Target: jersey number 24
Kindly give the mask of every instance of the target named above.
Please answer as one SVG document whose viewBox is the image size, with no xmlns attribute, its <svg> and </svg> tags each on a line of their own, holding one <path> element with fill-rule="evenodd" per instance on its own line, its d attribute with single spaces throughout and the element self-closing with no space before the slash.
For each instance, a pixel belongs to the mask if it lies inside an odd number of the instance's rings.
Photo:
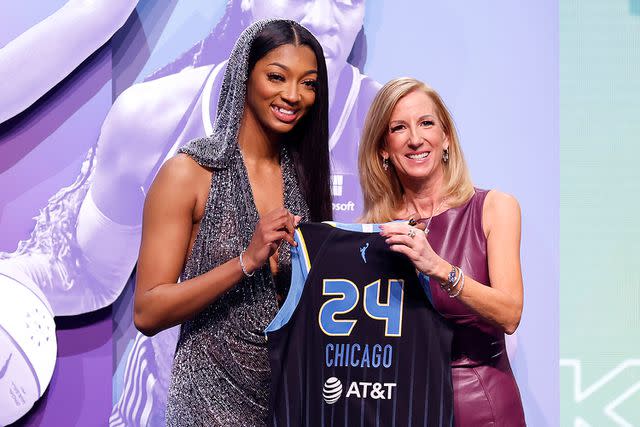
<svg viewBox="0 0 640 427">
<path fill-rule="evenodd" d="M 323 304 L 319 311 L 318 319 L 320 327 L 325 334 L 331 336 L 349 336 L 358 320 L 346 318 L 336 319 L 335 315 L 348 315 L 356 306 L 360 299 L 360 292 L 356 284 L 346 279 L 324 279 L 323 284 L 323 295 L 334 296 Z M 364 311 L 371 318 L 385 321 L 385 336 L 401 336 L 402 328 L 402 319 L 404 292 L 404 281 L 399 279 L 389 279 L 386 303 L 380 303 L 380 296 L 381 280 L 379 279 L 364 287 L 363 305 Z"/>
</svg>

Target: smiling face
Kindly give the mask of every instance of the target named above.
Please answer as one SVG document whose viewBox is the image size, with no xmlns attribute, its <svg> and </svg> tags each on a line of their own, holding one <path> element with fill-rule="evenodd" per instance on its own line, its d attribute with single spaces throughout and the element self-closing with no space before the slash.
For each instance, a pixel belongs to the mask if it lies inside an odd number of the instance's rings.
<svg viewBox="0 0 640 427">
<path fill-rule="evenodd" d="M 306 114 L 314 104 L 316 95 L 317 75 L 317 64 L 314 52 L 307 46 L 296 46 L 292 44 L 285 44 L 272 50 L 256 62 L 248 80 L 246 102 L 246 108 L 268 133 L 282 134 L 291 131 L 295 126 Z"/>
<path fill-rule="evenodd" d="M 442 177 L 443 171 L 442 156 L 444 149 L 448 148 L 449 142 L 439 119 L 440 115 L 432 99 L 424 91 L 416 90 L 406 95 L 398 101 L 391 114 L 383 148 L 380 153 L 382 157 L 388 157 L 402 183 L 408 180 L 432 180 Z"/>
<path fill-rule="evenodd" d="M 322 45 L 329 76 L 335 76 L 344 67 L 355 41 L 356 37 L 364 22 L 364 0 L 242 0 L 242 8 L 250 12 L 253 20 L 277 17 L 290 19 L 298 22 L 312 32 Z"/>
</svg>

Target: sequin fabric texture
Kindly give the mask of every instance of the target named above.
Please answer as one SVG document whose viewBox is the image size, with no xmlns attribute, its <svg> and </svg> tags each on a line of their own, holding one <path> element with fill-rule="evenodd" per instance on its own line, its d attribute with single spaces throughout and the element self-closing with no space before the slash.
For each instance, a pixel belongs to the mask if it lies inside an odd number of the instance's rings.
<svg viewBox="0 0 640 427">
<path fill-rule="evenodd" d="M 270 372 L 264 330 L 277 312 L 276 289 L 269 267 L 265 265 L 250 278 L 246 278 L 202 312 L 182 325 L 174 362 L 168 396 L 166 422 L 168 426 L 260 426 L 266 423 L 269 392 Z M 263 20 L 255 23 L 244 31 L 234 46 L 224 77 L 213 135 L 192 141 L 179 151 L 193 157 L 199 164 L 214 169 L 210 192 L 198 233 L 181 278 L 186 280 L 205 273 L 239 255 L 242 249 L 248 246 L 258 220 L 258 216 L 247 174 L 237 142 L 238 130 L 243 111 L 247 74 L 247 60 L 252 40 L 271 20 Z M 295 169 L 286 147 L 282 145 L 280 158 L 284 187 L 284 204 L 288 210 L 307 219 L 310 214 L 298 185 Z M 290 275 L 290 253 L 288 245 L 283 244 L 279 252 L 279 268 L 278 281 L 287 282 Z"/>
</svg>

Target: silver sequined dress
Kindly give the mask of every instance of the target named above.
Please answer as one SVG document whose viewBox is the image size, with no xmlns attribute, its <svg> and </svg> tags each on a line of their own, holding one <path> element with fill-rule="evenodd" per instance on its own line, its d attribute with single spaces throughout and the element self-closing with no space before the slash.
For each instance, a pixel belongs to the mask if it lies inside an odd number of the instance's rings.
<svg viewBox="0 0 640 427">
<path fill-rule="evenodd" d="M 277 312 L 276 285 L 267 264 L 250 278 L 246 278 L 202 312 L 183 324 L 175 356 L 168 396 L 166 420 L 168 426 L 260 426 L 266 423 L 269 390 L 270 372 L 264 330 Z M 213 136 L 193 141 L 181 149 L 202 165 L 213 169 L 210 192 L 198 233 L 181 278 L 185 280 L 203 274 L 237 256 L 249 243 L 258 220 L 258 216 L 247 174 L 237 142 L 237 134 L 245 98 L 248 48 L 255 36 L 268 21 L 260 21 L 243 32 L 232 53 L 222 87 Z M 308 209 L 298 185 L 295 169 L 287 149 L 283 145 L 280 158 L 283 178 L 285 207 L 304 219 L 308 219 Z M 285 283 L 290 273 L 290 251 L 285 243 L 279 253 L 279 277 Z"/>
</svg>

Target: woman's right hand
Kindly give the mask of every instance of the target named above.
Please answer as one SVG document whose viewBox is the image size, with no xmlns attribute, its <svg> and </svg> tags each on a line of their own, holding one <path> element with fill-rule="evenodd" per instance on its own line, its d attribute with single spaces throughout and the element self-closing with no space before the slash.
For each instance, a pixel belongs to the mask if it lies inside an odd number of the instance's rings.
<svg viewBox="0 0 640 427">
<path fill-rule="evenodd" d="M 294 237 L 294 229 L 300 220 L 300 217 L 292 214 L 285 208 L 278 208 L 266 214 L 259 220 L 249 245 L 243 255 L 243 263 L 248 273 L 252 273 L 266 263 L 269 258 L 277 251 L 281 243 L 285 241 L 293 246 L 297 246 Z"/>
</svg>

